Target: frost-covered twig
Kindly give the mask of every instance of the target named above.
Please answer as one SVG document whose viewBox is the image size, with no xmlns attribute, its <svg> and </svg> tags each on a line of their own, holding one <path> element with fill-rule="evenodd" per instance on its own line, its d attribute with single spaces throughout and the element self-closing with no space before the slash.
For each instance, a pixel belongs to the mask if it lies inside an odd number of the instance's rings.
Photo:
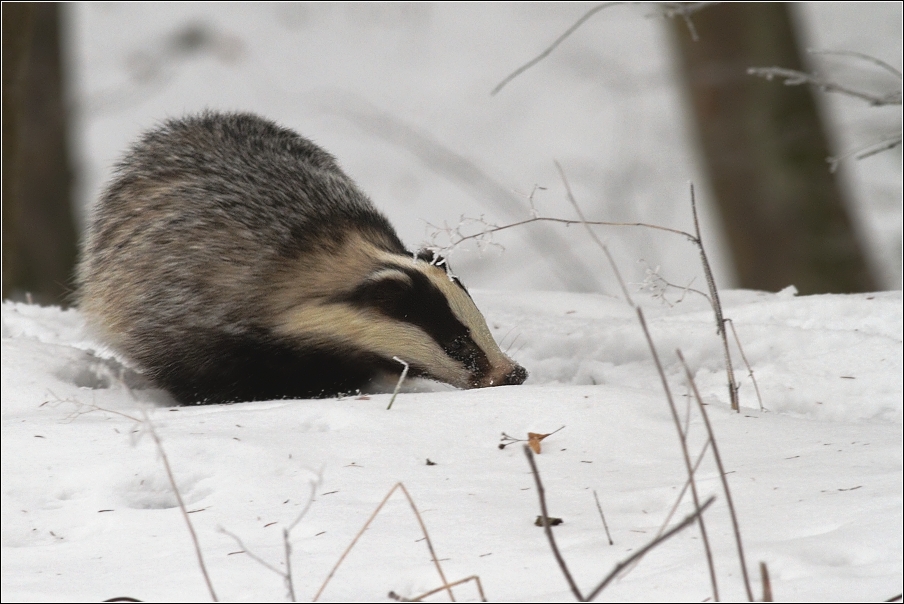
<svg viewBox="0 0 904 604">
<path fill-rule="evenodd" d="M 406 498 L 418 522 L 430 553 L 431 558 L 441 579 L 443 587 L 448 593 L 451 601 L 456 601 L 451 588 L 452 586 L 446 578 L 434 549 L 433 545 L 421 516 L 411 496 L 402 482 L 397 482 L 389 491 L 348 546 L 332 569 L 315 595 L 313 601 L 317 601 L 344 560 L 396 490 L 400 489 Z"/>
<path fill-rule="evenodd" d="M 858 160 L 866 158 L 902 145 L 902 134 L 896 134 L 875 143 L 860 147 L 839 156 L 831 156 L 826 159 L 830 166 L 830 171 L 835 173 L 842 160 L 852 157 Z"/>
<path fill-rule="evenodd" d="M 824 78 L 818 75 L 791 69 L 773 66 L 775 67 L 749 67 L 746 73 L 767 79 L 782 78 L 785 85 L 790 86 L 806 84 L 811 84 L 826 92 L 835 92 L 867 101 L 871 106 L 902 105 L 902 93 L 900 89 L 884 95 L 877 94 L 848 87 Z"/>
<path fill-rule="evenodd" d="M 888 63 L 874 56 L 854 51 L 838 50 L 811 50 L 807 53 L 815 55 L 823 55 L 846 56 L 857 58 L 869 63 L 876 65 L 892 74 L 899 79 L 902 79 L 902 72 Z"/>
<path fill-rule="evenodd" d="M 684 231 L 647 223 L 633 222 L 591 221 L 559 218 L 555 217 L 535 216 L 530 218 L 502 225 L 489 222 L 482 217 L 478 218 L 471 218 L 463 217 L 458 227 L 452 228 L 448 226 L 440 228 L 430 224 L 436 231 L 446 233 L 450 239 L 449 245 L 443 246 L 435 246 L 437 251 L 448 253 L 468 241 L 476 241 L 482 248 L 493 243 L 490 238 L 495 233 L 521 227 L 529 224 L 545 222 L 560 224 L 567 226 L 580 225 L 626 227 L 640 227 L 667 232 L 683 236 L 692 241 L 696 240 L 693 235 Z M 482 227 L 479 232 L 466 235 L 462 233 L 462 226 L 465 222 L 478 224 Z"/>
<path fill-rule="evenodd" d="M 734 375 L 728 342 L 724 326 L 725 321 L 714 277 L 702 239 L 695 199 L 694 184 L 690 183 L 690 200 L 696 235 L 681 230 L 648 223 L 634 222 L 592 221 L 586 219 L 572 192 L 569 182 L 561 165 L 554 162 L 565 187 L 567 198 L 579 216 L 578 220 L 538 216 L 502 225 L 493 224 L 482 218 L 476 221 L 485 227 L 480 232 L 466 235 L 461 233 L 460 229 L 445 229 L 450 239 L 450 245 L 438 249 L 445 254 L 469 240 L 475 240 L 484 245 L 494 233 L 538 222 L 551 222 L 568 226 L 580 224 L 585 227 L 596 245 L 602 250 L 618 282 L 624 296 L 629 305 L 636 306 L 611 254 L 590 226 L 637 227 L 672 233 L 684 237 L 697 247 L 709 291 L 708 297 L 714 313 L 718 334 L 722 339 L 731 408 L 739 412 L 738 387 Z"/>
<path fill-rule="evenodd" d="M 679 285 L 671 283 L 660 274 L 661 267 L 651 268 L 642 258 L 639 262 L 646 264 L 645 273 L 645 279 L 641 282 L 628 284 L 638 286 L 638 291 L 648 291 L 652 298 L 661 300 L 664 303 L 671 307 L 683 301 L 687 293 L 694 293 L 701 296 L 711 303 L 707 294 L 699 290 L 692 287 L 693 279 L 686 285 Z M 678 289 L 681 293 L 680 297 L 673 302 L 668 299 L 666 295 L 669 289 Z"/>
<path fill-rule="evenodd" d="M 723 488 L 732 523 L 744 583 L 749 602 L 754 600 L 746 565 L 739 525 L 733 504 L 727 480 L 727 475 L 720 456 L 712 427 L 694 379 L 689 367 L 679 349 L 676 353 L 685 370 L 686 376 L 693 393 L 705 425 Z"/>
</svg>

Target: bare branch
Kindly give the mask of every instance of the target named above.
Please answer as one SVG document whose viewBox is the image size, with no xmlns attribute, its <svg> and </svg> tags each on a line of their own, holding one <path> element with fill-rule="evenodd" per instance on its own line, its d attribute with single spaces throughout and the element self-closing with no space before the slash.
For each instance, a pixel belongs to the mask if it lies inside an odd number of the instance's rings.
<svg viewBox="0 0 904 604">
<path fill-rule="evenodd" d="M 245 544 L 239 536 L 222 527 L 218 527 L 218 531 L 232 538 L 241 549 L 243 553 L 258 563 L 265 568 L 285 578 L 285 572 L 261 558 L 251 551 Z"/>
<path fill-rule="evenodd" d="M 748 372 L 748 374 L 753 384 L 759 405 L 761 411 L 765 410 L 759 389 L 751 365 L 747 359 L 732 320 L 726 317 L 725 321 L 731 328 L 734 339 Z"/>
<path fill-rule="evenodd" d="M 392 359 L 402 364 L 404 368 L 401 373 L 394 390 L 386 410 L 390 410 L 393 404 L 400 389 L 402 384 L 406 378 L 409 370 L 409 363 L 396 356 Z"/>
<path fill-rule="evenodd" d="M 624 560 L 618 563 L 609 574 L 587 597 L 585 601 L 592 602 L 607 585 L 620 574 L 623 569 L 639 560 L 652 549 L 686 528 L 698 519 L 702 520 L 702 514 L 714 501 L 715 497 L 711 496 L 694 512 L 686 517 L 678 524 L 653 540 L 642 548 Z"/>
<path fill-rule="evenodd" d="M 596 6 L 592 8 L 581 17 L 549 46 L 536 57 L 523 65 L 510 74 L 499 83 L 491 92 L 491 96 L 495 96 L 499 91 L 511 81 L 522 73 L 535 65 L 548 56 L 557 47 L 592 16 L 598 12 L 615 5 L 622 4 L 624 2 L 608 2 Z"/>
<path fill-rule="evenodd" d="M 735 379 L 725 326 L 725 320 L 714 277 L 702 240 L 696 205 L 694 184 L 690 182 L 690 192 L 691 204 L 696 236 L 694 241 L 699 250 L 704 273 L 710 293 L 710 299 L 715 315 L 717 327 L 717 335 L 721 335 L 729 392 L 729 399 L 733 410 L 739 413 L 738 387 Z"/>
<path fill-rule="evenodd" d="M 649 291 L 652 297 L 660 300 L 672 307 L 674 304 L 666 298 L 666 291 L 670 289 L 675 289 L 682 292 L 681 296 L 673 303 L 677 304 L 683 301 L 687 293 L 694 293 L 706 299 L 711 306 L 712 302 L 708 294 L 691 286 L 694 280 L 693 278 L 688 284 L 683 286 L 672 283 L 659 274 L 660 266 L 652 270 L 648 264 L 645 273 L 645 277 L 643 281 L 638 283 L 628 283 L 631 285 L 637 285 L 641 291 Z"/>
<path fill-rule="evenodd" d="M 860 59 L 878 66 L 900 79 L 902 79 L 902 72 L 888 63 L 876 57 L 862 53 L 854 51 L 822 50 L 811 50 L 807 50 L 809 54 L 818 55 L 848 56 Z"/>
<path fill-rule="evenodd" d="M 222 527 L 217 530 L 233 538 L 245 554 L 266 568 L 281 576 L 285 584 L 289 598 L 292 603 L 297 601 L 293 581 L 291 561 L 292 550 L 290 538 L 291 531 L 296 527 L 312 505 L 314 493 L 321 482 L 321 476 L 318 475 L 318 480 L 310 480 L 311 492 L 305 505 L 290 525 L 283 528 L 282 535 L 284 548 L 285 570 L 272 565 L 253 553 L 242 541 L 238 536 Z"/>
<path fill-rule="evenodd" d="M 610 546 L 615 544 L 609 531 L 598 496 L 595 489 L 593 492 L 597 508 L 606 533 L 607 538 Z"/>
<path fill-rule="evenodd" d="M 749 602 L 754 600 L 746 565 L 738 520 L 733 504 L 724 466 L 721 459 L 710 421 L 692 374 L 680 350 L 675 351 L 684 368 L 688 382 L 691 387 L 706 428 L 713 451 L 713 456 L 717 465 L 732 523 L 745 587 Z"/>
<path fill-rule="evenodd" d="M 153 423 L 147 413 L 143 410 L 144 419 L 143 423 L 154 441 L 163 462 L 166 474 L 190 534 L 200 569 L 203 576 L 212 600 L 218 603 L 218 599 L 206 568 L 200 544 L 180 492 L 178 488 L 167 456 L 164 449 L 160 438 L 156 431 Z M 131 390 L 128 391 L 131 396 Z"/>
<path fill-rule="evenodd" d="M 902 144 L 902 134 L 897 134 L 875 143 L 860 147 L 839 156 L 828 157 L 826 160 L 830 165 L 830 171 L 835 172 L 840 164 L 843 160 L 853 156 L 855 159 L 860 160 L 897 147 Z"/>
<path fill-rule="evenodd" d="M 600 248 L 606 256 L 611 266 L 621 288 L 627 302 L 632 306 L 635 306 L 629 292 L 613 258 L 605 245 L 601 241 L 590 227 L 573 194 L 563 169 L 559 163 L 555 161 L 555 165 L 565 186 L 568 200 L 576 210 L 581 222 L 584 226 L 592 239 Z"/>
<path fill-rule="evenodd" d="M 871 105 L 875 106 L 896 105 L 902 105 L 902 93 L 900 89 L 889 93 L 884 96 L 851 88 L 828 80 L 816 75 L 796 70 L 778 67 L 752 67 L 747 70 L 747 74 L 763 77 L 769 81 L 777 77 L 784 79 L 784 84 L 789 86 L 805 84 L 811 84 L 826 92 L 835 92 L 867 101 Z"/>
<path fill-rule="evenodd" d="M 475 583 L 482 602 L 487 602 L 487 601 L 479 576 L 475 575 L 471 576 L 431 590 L 409 600 L 399 598 L 400 601 L 406 601 L 417 602 L 421 601 L 425 598 L 430 596 L 443 590 L 463 584 L 469 581 L 474 581 Z"/>
<path fill-rule="evenodd" d="M 686 436 L 682 430 L 679 415 L 663 368 L 648 328 L 641 307 L 635 307 L 636 312 L 662 383 L 676 429 L 678 433 L 682 453 L 688 477 L 695 510 L 701 510 L 699 497 L 694 477 L 694 469 L 688 449 Z M 719 595 L 712 554 L 704 522 L 701 516 L 699 520 L 700 531 L 708 566 L 713 592 L 713 599 L 719 602 Z"/>
<path fill-rule="evenodd" d="M 767 563 L 760 561 L 760 570 L 763 593 L 762 602 L 774 602 L 771 586 L 771 582 L 766 564 Z"/>
<path fill-rule="evenodd" d="M 684 483 L 671 508 L 665 517 L 656 533 L 656 538 L 664 533 L 683 500 L 685 494 L 689 488 L 691 480 L 687 479 Z M 710 445 L 710 441 L 707 439 L 694 464 L 693 468 L 695 476 L 701 464 Z M 629 568 L 624 573 L 630 572 Z"/>
<path fill-rule="evenodd" d="M 544 222 L 563 224 L 567 226 L 582 224 L 594 226 L 641 227 L 668 232 L 686 237 L 691 241 L 695 241 L 694 236 L 689 233 L 679 230 L 652 224 L 635 222 L 631 223 L 602 221 L 589 221 L 537 216 L 527 219 L 503 225 L 496 225 L 481 221 L 488 227 L 480 232 L 470 235 L 458 235 L 447 249 L 453 249 L 465 241 L 485 239 L 488 235 L 533 223 Z"/>
<path fill-rule="evenodd" d="M 554 555 L 561 570 L 567 581 L 572 592 L 579 602 L 586 601 L 574 580 L 556 544 L 555 539 L 550 524 L 545 497 L 545 493 L 539 473 L 534 458 L 533 454 L 529 447 L 525 445 L 524 450 L 532 471 L 537 489 L 539 498 L 544 530 Z"/>
<path fill-rule="evenodd" d="M 431 558 L 437 570 L 444 588 L 448 593 L 451 601 L 456 602 L 451 587 L 445 576 L 422 518 L 412 498 L 403 483 L 397 482 L 389 491 L 340 557 L 315 595 L 313 601 L 317 601 L 341 564 L 385 505 L 394 492 L 398 489 L 402 491 L 411 507 L 420 526 L 430 553 Z"/>
<path fill-rule="evenodd" d="M 489 93 L 494 96 L 511 81 L 544 59 L 563 42 L 595 14 L 607 8 L 621 4 L 639 4 L 639 2 L 606 2 L 591 8 L 551 44 L 537 56 L 526 63 L 507 76 Z M 697 32 L 690 18 L 692 14 L 707 6 L 715 3 L 709 2 L 691 2 L 685 3 L 675 2 L 659 3 L 661 15 L 670 18 L 680 16 L 687 25 L 693 40 L 698 40 Z"/>
<path fill-rule="evenodd" d="M 661 14 L 668 18 L 681 17 L 684 21 L 694 42 L 698 41 L 699 37 L 696 29 L 691 19 L 691 15 L 704 8 L 714 4 L 718 4 L 718 2 L 664 2 L 659 4 Z"/>
</svg>

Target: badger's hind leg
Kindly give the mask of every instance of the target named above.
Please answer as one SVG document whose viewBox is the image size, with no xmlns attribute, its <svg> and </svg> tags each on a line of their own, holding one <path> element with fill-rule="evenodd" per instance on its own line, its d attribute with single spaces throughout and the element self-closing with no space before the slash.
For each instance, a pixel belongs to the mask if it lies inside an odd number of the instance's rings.
<svg viewBox="0 0 904 604">
<path fill-rule="evenodd" d="M 258 336 L 217 334 L 211 337 L 201 338 L 192 337 L 191 350 L 182 349 L 149 372 L 154 382 L 171 393 L 181 405 L 214 404 L 294 398 L 320 398 L 352 393 L 359 390 L 379 372 L 378 361 L 351 354 L 340 354 L 306 348 L 295 347 L 288 343 L 276 341 L 264 334 Z"/>
</svg>

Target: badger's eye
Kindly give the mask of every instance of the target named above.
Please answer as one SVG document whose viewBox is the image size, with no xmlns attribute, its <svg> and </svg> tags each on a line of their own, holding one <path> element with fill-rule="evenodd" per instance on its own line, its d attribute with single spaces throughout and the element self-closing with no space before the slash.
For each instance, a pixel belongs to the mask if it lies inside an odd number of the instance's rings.
<svg viewBox="0 0 904 604">
<path fill-rule="evenodd" d="M 462 335 L 457 337 L 445 346 L 446 353 L 454 359 L 462 363 L 470 373 L 475 374 L 479 371 L 479 365 L 478 356 L 475 350 L 475 346 L 468 335 Z"/>
</svg>

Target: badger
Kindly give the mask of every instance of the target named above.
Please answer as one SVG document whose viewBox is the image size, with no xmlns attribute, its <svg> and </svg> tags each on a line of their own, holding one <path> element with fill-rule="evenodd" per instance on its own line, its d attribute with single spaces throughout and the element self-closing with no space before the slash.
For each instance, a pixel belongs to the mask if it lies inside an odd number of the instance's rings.
<svg viewBox="0 0 904 604">
<path fill-rule="evenodd" d="M 500 350 L 467 290 L 439 256 L 429 251 L 408 252 L 389 222 L 325 150 L 295 132 L 253 114 L 209 112 L 169 121 L 143 135 L 115 168 L 115 175 L 93 210 L 79 260 L 77 302 L 91 329 L 180 404 L 206 404 L 291 398 L 321 398 L 353 393 L 386 376 L 398 376 L 405 361 L 411 374 L 465 388 L 522 384 L 528 372 Z"/>
</svg>

